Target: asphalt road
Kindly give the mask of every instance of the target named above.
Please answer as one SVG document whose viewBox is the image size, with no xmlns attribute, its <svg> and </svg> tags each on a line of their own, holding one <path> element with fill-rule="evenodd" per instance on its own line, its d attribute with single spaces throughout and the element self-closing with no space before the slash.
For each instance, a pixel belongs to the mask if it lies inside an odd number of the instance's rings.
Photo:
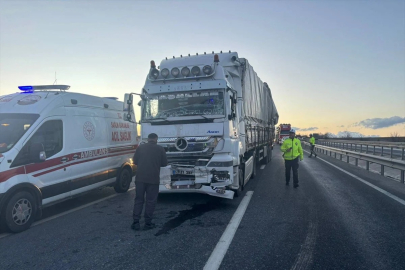
<svg viewBox="0 0 405 270">
<path fill-rule="evenodd" d="M 250 181 L 243 192 L 254 191 L 249 204 L 219 269 L 405 269 L 405 236 L 404 221 L 405 205 L 322 161 L 327 161 L 405 201 L 405 185 L 399 183 L 332 158 L 320 154 L 317 159 L 305 157 L 299 168 L 300 187 L 285 186 L 283 161 L 276 145 L 272 162 L 263 169 L 258 171 L 258 176 Z M 135 232 L 130 229 L 134 191 L 114 196 L 112 188 L 106 188 L 49 208 L 45 212 L 45 219 L 102 198 L 110 198 L 92 205 L 37 225 L 22 233 L 9 235 L 0 234 L 0 269 L 203 269 L 244 196 L 231 200 L 220 199 L 198 194 L 160 194 L 155 214 L 156 229 L 145 231 Z"/>
</svg>

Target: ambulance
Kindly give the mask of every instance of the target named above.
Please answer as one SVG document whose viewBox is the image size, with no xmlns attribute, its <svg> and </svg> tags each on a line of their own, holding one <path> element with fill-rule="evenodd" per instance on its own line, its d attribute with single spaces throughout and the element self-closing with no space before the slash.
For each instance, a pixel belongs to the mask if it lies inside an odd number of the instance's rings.
<svg viewBox="0 0 405 270">
<path fill-rule="evenodd" d="M 12 232 L 20 232 L 28 229 L 35 219 L 41 216 L 42 208 L 103 186 L 113 186 L 116 192 L 122 193 L 128 190 L 135 172 L 135 166 L 132 159 L 137 145 L 137 121 L 128 122 L 123 120 L 123 116 L 135 118 L 132 106 L 119 101 L 115 98 L 105 98 L 69 92 L 69 85 L 41 85 L 39 86 L 19 86 L 20 92 L 0 97 L 0 225 Z"/>
</svg>

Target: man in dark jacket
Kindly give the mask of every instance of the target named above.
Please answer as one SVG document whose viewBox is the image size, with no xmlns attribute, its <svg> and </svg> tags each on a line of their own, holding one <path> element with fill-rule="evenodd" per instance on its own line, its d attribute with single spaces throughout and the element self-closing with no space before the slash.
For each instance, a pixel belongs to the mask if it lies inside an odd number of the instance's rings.
<svg viewBox="0 0 405 270">
<path fill-rule="evenodd" d="M 144 229 L 151 229 L 156 226 L 152 223 L 152 218 L 159 192 L 160 172 L 160 167 L 164 167 L 167 166 L 167 160 L 166 153 L 163 147 L 157 145 L 158 136 L 154 133 L 148 135 L 148 143 L 140 145 L 136 150 L 134 157 L 134 162 L 137 166 L 137 171 L 135 180 L 136 194 L 133 213 L 133 223 L 130 227 L 134 230 L 140 230 L 140 224 L 139 222 L 145 200 L 146 199 L 144 218 L 145 218 L 145 225 Z"/>
</svg>

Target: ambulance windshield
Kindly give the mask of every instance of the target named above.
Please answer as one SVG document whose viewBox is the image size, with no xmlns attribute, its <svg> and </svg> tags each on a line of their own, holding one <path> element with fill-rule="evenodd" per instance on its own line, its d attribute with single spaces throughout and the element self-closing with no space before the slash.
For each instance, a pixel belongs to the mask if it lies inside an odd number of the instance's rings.
<svg viewBox="0 0 405 270">
<path fill-rule="evenodd" d="M 164 94 L 147 96 L 143 112 L 142 119 L 145 120 L 159 118 L 175 117 L 199 115 L 224 115 L 224 97 L 223 92 L 213 91 L 201 92 Z"/>
<path fill-rule="evenodd" d="M 31 126 L 38 118 L 40 115 L 36 114 L 12 113 L 0 113 L 0 154 L 8 151 L 12 148 Z"/>
</svg>

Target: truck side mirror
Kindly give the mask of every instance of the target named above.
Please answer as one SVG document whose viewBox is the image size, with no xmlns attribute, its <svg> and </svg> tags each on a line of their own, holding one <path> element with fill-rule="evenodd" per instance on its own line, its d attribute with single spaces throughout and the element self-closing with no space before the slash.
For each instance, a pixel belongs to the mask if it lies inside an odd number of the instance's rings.
<svg viewBox="0 0 405 270">
<path fill-rule="evenodd" d="M 133 95 L 131 94 L 125 94 L 124 99 L 123 107 L 123 111 L 128 112 L 130 113 L 131 111 L 132 106 L 133 102 Z"/>
</svg>

